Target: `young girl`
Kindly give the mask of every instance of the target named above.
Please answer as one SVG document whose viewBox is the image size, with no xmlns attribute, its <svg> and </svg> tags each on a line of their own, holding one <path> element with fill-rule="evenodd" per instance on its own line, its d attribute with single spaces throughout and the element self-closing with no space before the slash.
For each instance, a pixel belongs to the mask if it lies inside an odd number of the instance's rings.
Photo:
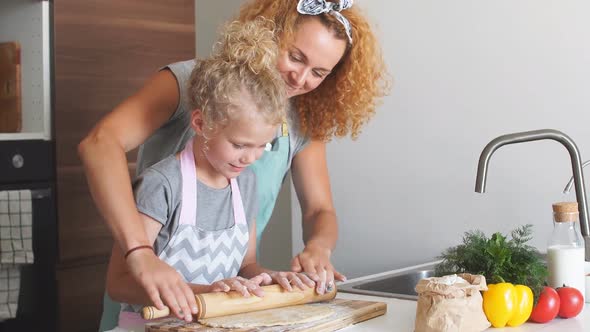
<svg viewBox="0 0 590 332">
<path fill-rule="evenodd" d="M 374 113 L 377 103 L 387 90 L 387 73 L 377 41 L 367 20 L 351 0 L 250 0 L 242 6 L 239 16 L 240 22 L 248 22 L 262 16 L 273 21 L 280 51 L 277 67 L 288 88 L 289 105 L 286 125 L 280 126 L 271 150 L 253 165 L 257 178 L 259 210 L 256 220 L 258 235 L 262 232 L 271 216 L 276 198 L 286 174 L 290 171 L 301 209 L 305 248 L 292 259 L 292 271 L 305 271 L 316 283 L 317 291 L 321 293 L 336 279 L 345 279 L 332 266 L 331 257 L 338 235 L 338 224 L 331 195 L 326 156 L 326 142 L 335 136 L 356 136 Z M 138 169 L 147 167 L 178 151 L 188 139 L 190 128 L 183 119 L 191 110 L 185 104 L 189 74 L 195 65 L 193 60 L 170 65 L 156 74 L 134 95 L 130 97 L 104 118 L 79 145 L 79 154 L 84 164 L 90 190 L 100 211 L 124 253 L 147 243 L 144 227 L 132 202 L 132 194 L 125 152 L 141 146 L 137 161 Z M 160 308 L 165 304 L 176 304 L 183 310 L 172 310 L 175 314 L 188 320 L 195 303 L 189 287 L 178 281 L 177 273 L 147 250 L 135 250 L 127 257 L 126 262 L 131 273 L 147 292 L 155 305 Z M 111 307 L 106 298 L 105 309 Z"/>
<path fill-rule="evenodd" d="M 159 258 L 177 270 L 189 284 L 193 293 L 237 290 L 244 296 L 263 295 L 260 285 L 273 282 L 281 284 L 286 290 L 292 290 L 290 282 L 304 290 L 304 285 L 299 281 L 308 277 L 290 272 L 273 272 L 259 267 L 256 261 L 256 176 L 248 167 L 261 156 L 274 137 L 277 125 L 285 118 L 285 85 L 276 69 L 277 48 L 272 31 L 265 27 L 264 20 L 256 20 L 243 25 L 237 22 L 229 25 L 217 53 L 209 59 L 197 62 L 190 81 L 191 105 L 195 109 L 190 116 L 190 126 L 196 133 L 180 153 L 168 157 L 144 170 L 133 184 L 137 208 L 141 215 L 151 246 L 137 247 L 137 250 L 154 250 Z M 115 244 L 108 270 L 107 291 L 113 299 L 130 304 L 122 304 L 118 330 L 143 330 L 144 322 L 136 311 L 143 305 L 151 304 L 150 298 L 128 272 L 123 252 Z"/>
</svg>

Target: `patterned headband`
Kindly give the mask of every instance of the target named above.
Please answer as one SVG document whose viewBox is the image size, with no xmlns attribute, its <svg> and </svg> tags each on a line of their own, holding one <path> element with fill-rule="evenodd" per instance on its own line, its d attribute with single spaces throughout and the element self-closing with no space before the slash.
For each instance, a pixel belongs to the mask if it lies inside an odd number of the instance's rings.
<svg viewBox="0 0 590 332">
<path fill-rule="evenodd" d="M 300 0 L 297 7 L 297 11 L 302 14 L 307 15 L 317 15 L 325 13 L 328 13 L 334 16 L 344 27 L 350 43 L 352 44 L 352 33 L 350 23 L 340 12 L 341 11 L 350 8 L 353 4 L 353 0 L 339 0 L 339 3 L 328 2 L 325 0 Z"/>
</svg>

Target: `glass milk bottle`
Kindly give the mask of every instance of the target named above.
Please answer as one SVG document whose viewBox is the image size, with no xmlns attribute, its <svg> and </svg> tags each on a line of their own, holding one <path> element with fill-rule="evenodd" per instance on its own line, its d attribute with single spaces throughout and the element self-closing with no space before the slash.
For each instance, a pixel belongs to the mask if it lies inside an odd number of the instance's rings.
<svg viewBox="0 0 590 332">
<path fill-rule="evenodd" d="M 562 202 L 553 204 L 554 226 L 552 234 L 548 243 L 547 258 L 549 277 L 549 286 L 556 288 L 564 285 L 576 288 L 584 295 L 585 293 L 585 278 L 584 274 L 585 254 L 583 238 L 579 230 L 578 204 L 574 202 Z"/>
</svg>

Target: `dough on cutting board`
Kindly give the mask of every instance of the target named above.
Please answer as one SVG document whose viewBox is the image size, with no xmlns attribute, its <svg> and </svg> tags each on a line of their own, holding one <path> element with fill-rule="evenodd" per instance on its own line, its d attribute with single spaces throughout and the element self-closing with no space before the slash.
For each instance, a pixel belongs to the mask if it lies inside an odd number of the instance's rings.
<svg viewBox="0 0 590 332">
<path fill-rule="evenodd" d="M 268 326 L 288 325 L 311 322 L 331 316 L 334 312 L 329 306 L 305 305 L 293 306 L 239 314 L 210 318 L 202 319 L 198 322 L 209 327 L 228 328 L 248 328 Z"/>
</svg>

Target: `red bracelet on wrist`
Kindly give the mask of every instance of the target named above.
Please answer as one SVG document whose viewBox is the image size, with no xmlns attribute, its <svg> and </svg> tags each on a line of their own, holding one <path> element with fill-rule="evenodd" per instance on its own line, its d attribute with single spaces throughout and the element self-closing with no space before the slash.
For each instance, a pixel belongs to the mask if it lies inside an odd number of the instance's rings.
<svg viewBox="0 0 590 332">
<path fill-rule="evenodd" d="M 135 247 L 134 247 L 130 249 L 125 253 L 124 258 L 125 259 L 133 252 L 137 250 L 144 249 L 148 249 L 148 248 L 152 250 L 153 252 L 153 247 L 150 245 L 140 245 Z"/>
</svg>

